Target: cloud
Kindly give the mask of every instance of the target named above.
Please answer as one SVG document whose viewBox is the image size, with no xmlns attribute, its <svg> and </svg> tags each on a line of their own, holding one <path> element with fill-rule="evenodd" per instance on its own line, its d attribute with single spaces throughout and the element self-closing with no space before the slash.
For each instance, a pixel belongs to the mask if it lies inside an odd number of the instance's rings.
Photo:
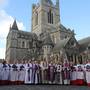
<svg viewBox="0 0 90 90">
<path fill-rule="evenodd" d="M 5 54 L 5 48 L 0 48 L 0 59 L 4 59 L 5 57 L 4 58 Z"/>
<path fill-rule="evenodd" d="M 14 21 L 14 18 L 6 13 L 4 10 L 0 10 L 0 58 L 4 57 L 3 58 L 5 57 L 5 53 L 6 42 L 6 38 L 9 31 L 10 23 L 12 25 Z M 25 29 L 25 28 L 22 22 L 18 21 L 17 20 L 18 28 L 21 30 Z M 4 54 L 2 53 L 3 51 L 4 53 Z"/>
<path fill-rule="evenodd" d="M 0 8 L 2 8 L 8 5 L 8 1 L 10 0 L 0 0 Z"/>
</svg>

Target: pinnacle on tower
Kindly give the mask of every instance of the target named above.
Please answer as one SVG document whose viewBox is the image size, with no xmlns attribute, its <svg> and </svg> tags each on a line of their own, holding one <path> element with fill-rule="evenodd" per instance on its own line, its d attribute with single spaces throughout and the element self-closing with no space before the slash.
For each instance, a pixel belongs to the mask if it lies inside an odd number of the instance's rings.
<svg viewBox="0 0 90 90">
<path fill-rule="evenodd" d="M 52 0 L 40 0 L 41 4 L 46 3 L 48 3 L 52 5 L 52 3 L 53 5 Z"/>
<path fill-rule="evenodd" d="M 56 0 L 56 5 L 59 9 L 59 0 Z"/>
<path fill-rule="evenodd" d="M 15 19 L 11 28 L 11 29 L 18 30 L 18 27 Z"/>
</svg>

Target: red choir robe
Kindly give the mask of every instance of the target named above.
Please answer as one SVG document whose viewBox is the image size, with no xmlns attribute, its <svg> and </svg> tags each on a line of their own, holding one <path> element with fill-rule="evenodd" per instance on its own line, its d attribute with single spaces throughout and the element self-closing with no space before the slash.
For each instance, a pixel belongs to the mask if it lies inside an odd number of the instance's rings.
<svg viewBox="0 0 90 90">
<path fill-rule="evenodd" d="M 71 69 L 71 80 L 70 81 L 71 85 L 76 85 L 77 79 L 77 75 L 76 66 L 73 66 Z"/>
<path fill-rule="evenodd" d="M 90 85 L 90 64 L 86 64 L 86 71 L 85 69 L 86 75 L 86 82 L 89 87 Z"/>
<path fill-rule="evenodd" d="M 77 65 L 77 83 L 76 81 L 77 85 L 84 85 L 84 74 L 83 70 L 82 65 Z"/>
</svg>

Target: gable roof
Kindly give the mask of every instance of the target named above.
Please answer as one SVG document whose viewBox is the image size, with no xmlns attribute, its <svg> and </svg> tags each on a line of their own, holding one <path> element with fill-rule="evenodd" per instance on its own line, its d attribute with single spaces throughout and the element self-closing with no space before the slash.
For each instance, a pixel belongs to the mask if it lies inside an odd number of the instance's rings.
<svg viewBox="0 0 90 90">
<path fill-rule="evenodd" d="M 59 52 L 60 50 L 60 49 L 64 48 L 66 44 L 67 44 L 71 37 L 61 40 L 59 41 L 61 42 L 56 43 L 55 48 L 54 46 L 53 52 Z"/>
<path fill-rule="evenodd" d="M 18 27 L 15 19 L 11 28 L 11 29 L 18 30 Z"/>
<path fill-rule="evenodd" d="M 79 40 L 78 42 L 80 46 L 80 52 L 82 52 L 86 50 L 86 49 L 90 44 L 90 37 L 86 37 L 86 38 Z"/>
<path fill-rule="evenodd" d="M 86 37 L 86 38 L 80 40 L 77 42 L 81 45 L 86 45 L 90 43 L 90 37 Z"/>
</svg>

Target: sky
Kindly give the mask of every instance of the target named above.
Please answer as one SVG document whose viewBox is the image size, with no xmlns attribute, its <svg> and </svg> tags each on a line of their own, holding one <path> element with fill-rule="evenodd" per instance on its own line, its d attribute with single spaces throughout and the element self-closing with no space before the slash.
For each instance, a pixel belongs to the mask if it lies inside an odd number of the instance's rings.
<svg viewBox="0 0 90 90">
<path fill-rule="evenodd" d="M 29 31 L 31 31 L 31 23 L 32 9 L 32 5 L 33 3 L 37 3 L 40 1 L 38 0 L 0 0 L 0 58 L 5 58 L 6 39 L 6 37 L 9 31 L 10 23 L 12 26 L 12 24 L 15 18 L 17 20 L 18 26 L 20 30 Z M 60 15 L 61 23 L 67 28 L 69 28 L 73 30 L 74 29 L 76 36 L 75 36 L 77 40 L 79 40 L 86 37 L 90 36 L 90 0 L 60 0 Z M 55 0 L 51 0 L 54 2 L 55 4 Z"/>
</svg>

